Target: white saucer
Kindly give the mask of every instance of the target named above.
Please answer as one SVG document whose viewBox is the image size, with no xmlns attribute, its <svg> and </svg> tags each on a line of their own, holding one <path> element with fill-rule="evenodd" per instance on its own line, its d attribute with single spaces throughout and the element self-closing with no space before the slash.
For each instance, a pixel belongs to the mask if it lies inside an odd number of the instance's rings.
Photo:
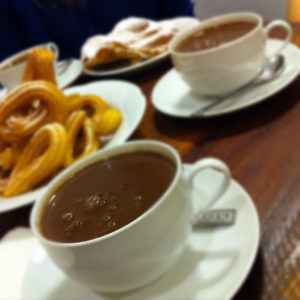
<svg viewBox="0 0 300 300">
<path fill-rule="evenodd" d="M 33 238 L 32 243 L 31 257 L 23 275 L 15 274 L 12 278 L 23 278 L 21 289 L 12 291 L 9 295 L 22 295 L 22 300 L 83 300 L 181 300 L 185 299 L 192 300 L 229 300 L 235 295 L 245 280 L 254 262 L 258 249 L 260 236 L 259 221 L 256 209 L 249 195 L 236 181 L 232 181 L 231 187 L 218 204 L 217 207 L 238 209 L 237 222 L 234 226 L 226 228 L 199 230 L 192 233 L 189 240 L 189 244 L 184 254 L 176 265 L 158 280 L 150 285 L 132 292 L 115 295 L 104 295 L 96 294 L 67 279 L 48 258 L 43 250 L 37 244 Z M 200 200 L 204 205 L 214 187 L 221 180 L 221 176 L 214 171 L 206 171 L 196 177 L 195 191 L 192 199 L 196 202 Z M 5 283 L 8 279 L 4 277 L 4 285 L 9 287 L 9 282 Z M 18 287 L 19 283 L 11 286 Z"/>
<path fill-rule="evenodd" d="M 122 112 L 123 118 L 122 124 L 118 130 L 113 136 L 111 140 L 105 145 L 105 148 L 115 146 L 121 144 L 126 141 L 139 125 L 143 117 L 146 107 L 146 101 L 140 89 L 135 85 L 125 81 L 113 80 L 105 80 L 107 81 L 96 82 L 71 88 L 64 90 L 66 94 L 74 93 L 91 94 L 99 95 L 108 101 L 112 105 L 118 108 Z M 0 213 L 21 207 L 31 203 L 38 199 L 45 187 L 17 196 L 9 198 L 0 197 Z"/>
<path fill-rule="evenodd" d="M 270 82 L 263 85 L 250 88 L 244 92 L 231 96 L 231 99 L 226 100 L 226 103 L 221 103 L 217 106 L 204 113 L 201 117 L 211 117 L 223 115 L 244 109 L 264 101 L 271 96 L 283 89 L 296 79 L 300 72 L 300 50 L 292 44 L 289 44 L 283 51 L 286 66 L 284 71 L 280 77 Z M 170 116 L 186 118 L 190 116 L 199 109 L 206 106 L 214 101 L 213 99 L 199 96 L 192 93 L 190 89 L 174 68 L 163 77 L 162 77 L 155 87 L 152 96 L 154 108 Z M 277 40 L 271 39 L 267 41 L 267 55 L 271 55 L 281 44 L 281 42 Z"/>
</svg>

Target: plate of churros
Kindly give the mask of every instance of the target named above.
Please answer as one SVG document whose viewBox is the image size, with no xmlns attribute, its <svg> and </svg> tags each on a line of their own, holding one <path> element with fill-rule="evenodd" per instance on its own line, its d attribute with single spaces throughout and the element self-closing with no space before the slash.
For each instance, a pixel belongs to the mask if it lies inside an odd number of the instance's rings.
<svg viewBox="0 0 300 300">
<path fill-rule="evenodd" d="M 193 27 L 199 23 L 197 19 L 189 17 L 182 17 L 160 21 L 155 21 L 143 18 L 131 17 L 121 21 L 115 25 L 111 32 L 105 35 L 97 35 L 90 38 L 85 42 L 81 50 L 81 58 L 84 68 L 84 73 L 93 76 L 106 76 L 123 75 L 147 69 L 165 60 L 169 55 L 169 43 L 174 36 L 182 30 Z"/>
<path fill-rule="evenodd" d="M 0 213 L 8 211 L 31 203 L 39 198 L 45 187 L 54 176 L 64 169 L 82 159 L 102 149 L 120 144 L 126 141 L 138 126 L 142 119 L 146 106 L 146 100 L 138 87 L 125 81 L 110 80 L 92 83 L 61 90 L 56 83 L 52 64 L 45 64 L 42 59 L 38 65 L 44 71 L 38 72 L 38 66 L 32 66 L 29 61 L 26 67 L 22 82 L 7 94 L 0 104 Z"/>
</svg>

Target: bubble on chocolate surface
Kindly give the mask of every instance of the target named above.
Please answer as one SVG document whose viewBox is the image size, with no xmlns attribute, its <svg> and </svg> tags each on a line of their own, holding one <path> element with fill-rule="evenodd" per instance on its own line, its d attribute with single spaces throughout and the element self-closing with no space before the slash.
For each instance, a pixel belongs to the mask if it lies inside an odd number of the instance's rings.
<svg viewBox="0 0 300 300">
<path fill-rule="evenodd" d="M 106 222 L 110 221 L 112 218 L 110 215 L 104 215 L 102 218 L 103 221 Z"/>
<path fill-rule="evenodd" d="M 144 198 L 140 195 L 138 195 L 134 197 L 134 200 L 137 201 L 142 201 L 143 199 Z"/>
<path fill-rule="evenodd" d="M 86 198 L 85 203 L 85 209 L 88 210 L 93 210 L 97 208 L 104 207 L 107 202 L 100 193 L 99 195 L 90 195 L 90 196 Z"/>
<path fill-rule="evenodd" d="M 117 225 L 116 221 L 112 220 L 108 222 L 107 225 L 109 228 L 113 228 L 117 226 Z"/>
<path fill-rule="evenodd" d="M 74 217 L 72 213 L 70 212 L 66 212 L 68 213 L 64 213 L 62 216 L 62 220 L 67 222 L 71 222 L 72 221 Z"/>
<path fill-rule="evenodd" d="M 117 209 L 117 205 L 116 204 L 112 204 L 107 208 L 112 211 L 113 211 Z"/>
<path fill-rule="evenodd" d="M 65 228 L 65 232 L 67 235 L 71 235 L 72 234 L 76 231 L 82 228 L 82 227 L 84 223 L 83 221 L 79 220 L 73 220 L 75 221 L 71 221 L 73 222 Z"/>
</svg>

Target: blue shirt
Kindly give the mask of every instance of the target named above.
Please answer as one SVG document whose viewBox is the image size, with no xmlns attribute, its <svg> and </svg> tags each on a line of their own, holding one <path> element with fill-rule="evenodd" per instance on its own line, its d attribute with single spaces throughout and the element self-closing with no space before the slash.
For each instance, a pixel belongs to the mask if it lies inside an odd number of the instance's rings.
<svg viewBox="0 0 300 300">
<path fill-rule="evenodd" d="M 118 21 L 129 16 L 135 16 L 151 18 L 156 20 L 192 14 L 192 6 L 190 0 L 84 0 L 80 0 L 80 5 L 75 6 L 65 5 L 54 6 L 50 5 L 40 5 L 38 1 L 34 0 L 0 0 L 0 61 L 12 54 L 18 51 L 31 46 L 49 41 L 53 41 L 59 45 L 62 58 L 67 57 L 78 57 L 82 45 L 87 38 L 98 33 L 108 33 Z"/>
</svg>

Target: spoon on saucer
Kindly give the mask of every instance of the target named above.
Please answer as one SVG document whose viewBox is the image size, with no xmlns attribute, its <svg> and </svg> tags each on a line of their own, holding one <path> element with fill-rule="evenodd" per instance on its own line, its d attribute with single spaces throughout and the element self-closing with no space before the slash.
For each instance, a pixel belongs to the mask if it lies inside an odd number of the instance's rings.
<svg viewBox="0 0 300 300">
<path fill-rule="evenodd" d="M 285 68 L 285 60 L 284 56 L 280 54 L 270 59 L 263 69 L 259 76 L 249 83 L 236 90 L 231 93 L 226 95 L 223 97 L 219 97 L 212 103 L 206 106 L 201 108 L 194 112 L 190 115 L 191 117 L 198 116 L 202 116 L 206 112 L 216 107 L 220 104 L 226 103 L 226 101 L 230 100 L 232 96 L 235 96 L 241 93 L 243 93 L 250 89 L 267 83 L 277 78 L 281 75 Z"/>
<path fill-rule="evenodd" d="M 206 228 L 225 227 L 234 225 L 236 222 L 237 214 L 237 210 L 233 209 L 214 209 L 210 210 L 202 211 L 195 216 L 192 222 L 193 227 L 198 228 Z"/>
</svg>

